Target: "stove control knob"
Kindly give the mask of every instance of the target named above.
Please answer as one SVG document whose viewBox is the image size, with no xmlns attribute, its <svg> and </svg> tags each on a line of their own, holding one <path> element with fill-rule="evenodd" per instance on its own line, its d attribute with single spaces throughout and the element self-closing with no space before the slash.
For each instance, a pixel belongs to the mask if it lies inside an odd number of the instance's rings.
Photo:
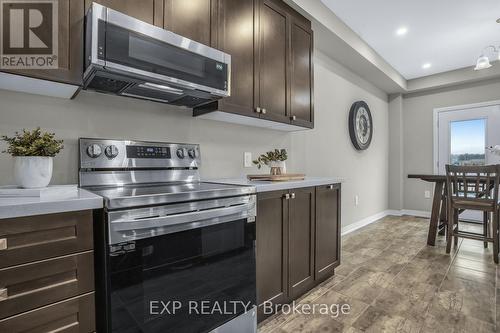
<svg viewBox="0 0 500 333">
<path fill-rule="evenodd" d="M 176 153 L 178 157 L 178 158 L 183 159 L 184 159 L 186 154 L 185 153 L 185 149 L 179 148 Z"/>
<path fill-rule="evenodd" d="M 189 149 L 188 152 L 188 154 L 191 159 L 195 159 L 197 156 L 196 150 L 194 149 Z"/>
<path fill-rule="evenodd" d="M 100 146 L 97 144 L 92 144 L 88 146 L 86 150 L 87 155 L 91 158 L 95 158 L 99 157 L 102 153 L 102 151 L 101 146 Z"/>
<path fill-rule="evenodd" d="M 109 158 L 111 159 L 116 157 L 119 153 L 118 148 L 114 145 L 110 145 L 105 148 L 105 155 Z"/>
</svg>

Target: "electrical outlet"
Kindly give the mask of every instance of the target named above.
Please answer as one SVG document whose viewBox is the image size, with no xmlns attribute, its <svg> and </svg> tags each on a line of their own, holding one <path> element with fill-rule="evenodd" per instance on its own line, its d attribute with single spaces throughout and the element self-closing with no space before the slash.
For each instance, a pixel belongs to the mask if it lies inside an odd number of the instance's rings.
<svg viewBox="0 0 500 333">
<path fill-rule="evenodd" d="M 357 195 L 356 194 L 354 199 L 355 203 L 355 206 L 358 206 L 359 204 L 359 196 Z"/>
<path fill-rule="evenodd" d="M 428 199 L 432 198 L 431 197 L 431 192 L 428 190 L 427 189 L 424 193 L 424 197 Z"/>
<path fill-rule="evenodd" d="M 252 153 L 250 152 L 245 152 L 244 155 L 244 167 L 248 168 L 252 167 Z"/>
</svg>

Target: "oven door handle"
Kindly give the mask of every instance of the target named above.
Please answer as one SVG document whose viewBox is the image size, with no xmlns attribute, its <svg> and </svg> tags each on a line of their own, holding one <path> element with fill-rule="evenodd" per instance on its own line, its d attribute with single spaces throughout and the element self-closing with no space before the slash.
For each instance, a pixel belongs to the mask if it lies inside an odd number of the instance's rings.
<svg viewBox="0 0 500 333">
<path fill-rule="evenodd" d="M 137 220 L 118 220 L 111 222 L 111 226 L 112 230 L 119 232 L 144 229 L 151 229 L 176 225 L 180 224 L 198 222 L 211 219 L 233 215 L 247 213 L 244 215 L 249 217 L 254 216 L 255 203 L 250 203 L 239 205 L 194 212 L 169 215 L 163 217 L 145 218 Z"/>
</svg>

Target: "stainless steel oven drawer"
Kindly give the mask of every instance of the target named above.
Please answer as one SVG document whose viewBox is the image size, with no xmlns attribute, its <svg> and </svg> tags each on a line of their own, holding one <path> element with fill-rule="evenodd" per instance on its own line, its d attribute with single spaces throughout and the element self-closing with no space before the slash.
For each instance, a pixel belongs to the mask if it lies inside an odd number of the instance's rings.
<svg viewBox="0 0 500 333">
<path fill-rule="evenodd" d="M 248 219 L 251 222 L 255 221 L 256 207 L 256 195 L 254 195 L 198 201 L 145 208 L 133 209 L 131 210 L 108 212 L 109 234 L 109 244 L 115 244 L 167 234 L 211 225 L 244 219 Z"/>
</svg>

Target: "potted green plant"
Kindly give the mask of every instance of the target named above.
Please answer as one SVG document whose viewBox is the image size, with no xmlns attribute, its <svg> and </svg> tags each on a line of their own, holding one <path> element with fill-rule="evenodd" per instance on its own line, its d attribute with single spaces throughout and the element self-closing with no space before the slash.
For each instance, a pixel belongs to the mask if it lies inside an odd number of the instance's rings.
<svg viewBox="0 0 500 333">
<path fill-rule="evenodd" d="M 264 165 L 270 167 L 270 173 L 273 175 L 280 175 L 286 173 L 286 164 L 285 162 L 288 158 L 286 149 L 276 149 L 273 151 L 269 151 L 261 155 L 255 160 L 252 162 L 260 169 Z"/>
<path fill-rule="evenodd" d="M 49 184 L 52 177 L 53 163 L 53 158 L 64 148 L 63 144 L 63 140 L 56 139 L 54 133 L 42 132 L 39 127 L 31 131 L 23 129 L 22 133 L 16 132 L 13 137 L 3 136 L 0 138 L 8 144 L 8 148 L 2 153 L 7 153 L 14 157 L 14 178 L 17 185 L 23 188 L 41 188 L 45 187 Z"/>
</svg>

